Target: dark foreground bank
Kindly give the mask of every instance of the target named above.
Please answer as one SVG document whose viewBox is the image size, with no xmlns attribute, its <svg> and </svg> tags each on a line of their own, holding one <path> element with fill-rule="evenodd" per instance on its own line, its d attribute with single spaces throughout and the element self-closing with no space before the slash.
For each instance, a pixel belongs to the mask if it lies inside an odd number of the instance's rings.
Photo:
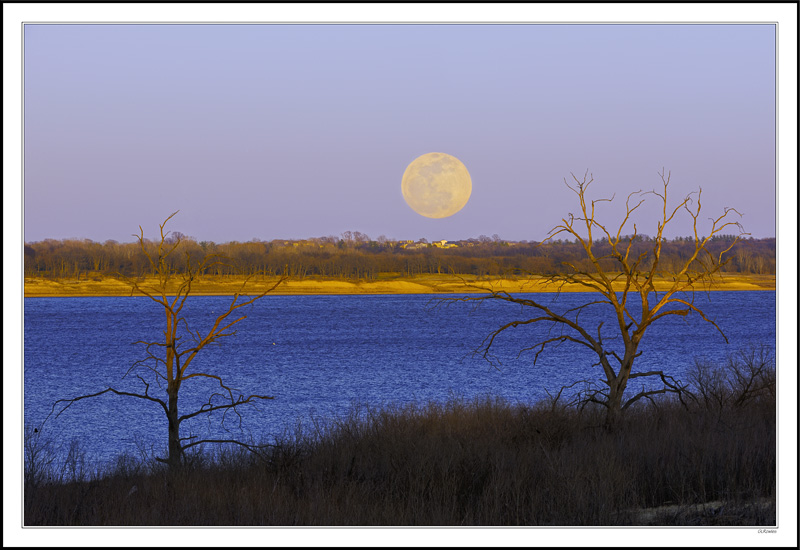
<svg viewBox="0 0 800 550">
<path fill-rule="evenodd" d="M 467 402 L 455 399 L 445 404 L 374 410 L 365 408 L 326 426 L 316 424 L 310 435 L 288 434 L 259 457 L 245 451 L 210 449 L 194 457 L 180 473 L 168 474 L 157 463 L 122 457 L 113 471 L 89 474 L 82 470 L 78 449 L 67 464 L 47 464 L 47 446 L 32 434 L 27 441 L 24 511 L 25 526 L 79 525 L 84 526 L 466 526 L 562 526 L 695 525 L 771 526 L 776 523 L 776 417 L 774 365 L 747 380 L 737 379 L 733 367 L 699 370 L 683 403 L 666 399 L 629 410 L 614 429 L 604 428 L 602 411 L 563 406 L 551 402 L 529 407 L 488 399 Z"/>
</svg>

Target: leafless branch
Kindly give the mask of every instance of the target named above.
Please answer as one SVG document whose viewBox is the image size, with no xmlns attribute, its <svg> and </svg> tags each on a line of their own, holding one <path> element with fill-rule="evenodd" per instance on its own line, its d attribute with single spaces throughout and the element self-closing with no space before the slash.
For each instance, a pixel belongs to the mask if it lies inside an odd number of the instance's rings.
<svg viewBox="0 0 800 550">
<path fill-rule="evenodd" d="M 82 400 L 90 398 L 98 397 L 110 392 L 117 395 L 133 397 L 150 401 L 157 403 L 163 407 L 166 411 L 166 403 L 160 399 L 150 396 L 147 392 L 149 385 L 145 384 L 146 387 L 145 394 L 140 394 L 132 392 L 118 390 L 110 387 L 98 392 L 79 396 L 72 398 L 59 399 L 54 402 L 50 412 L 43 422 L 43 425 L 52 416 L 59 404 L 66 403 L 55 415 L 54 419 L 58 418 L 64 412 L 75 403 Z"/>
</svg>

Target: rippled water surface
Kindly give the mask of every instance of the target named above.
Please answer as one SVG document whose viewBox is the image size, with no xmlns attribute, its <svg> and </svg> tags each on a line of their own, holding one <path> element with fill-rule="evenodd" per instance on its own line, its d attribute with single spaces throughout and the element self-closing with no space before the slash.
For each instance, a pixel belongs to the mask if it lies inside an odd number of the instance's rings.
<svg viewBox="0 0 800 550">
<path fill-rule="evenodd" d="M 446 400 L 450 397 L 500 396 L 510 402 L 532 402 L 546 395 L 545 388 L 552 390 L 586 377 L 600 378 L 601 371 L 591 356 L 569 344 L 548 348 L 533 367 L 533 353 L 517 353 L 546 335 L 546 327 L 529 325 L 507 331 L 495 342 L 495 351 L 502 363 L 499 371 L 471 353 L 491 331 L 512 320 L 529 318 L 531 314 L 507 303 L 486 303 L 477 309 L 463 302 L 432 308 L 438 297 L 427 295 L 372 296 L 268 296 L 244 310 L 248 318 L 240 323 L 238 334 L 198 356 L 197 367 L 222 376 L 232 386 L 246 393 L 266 394 L 276 398 L 246 412 L 241 430 L 230 416 L 225 424 L 238 437 L 267 438 L 312 417 L 329 418 L 346 414 L 354 402 L 375 405 Z M 144 348 L 136 340 L 158 340 L 164 317 L 156 304 L 146 297 L 110 297 L 102 298 L 26 298 L 24 304 L 24 408 L 26 425 L 37 425 L 48 415 L 55 400 L 99 391 L 109 386 L 140 392 L 144 387 L 133 373 L 122 379 L 133 363 L 144 356 Z M 653 325 L 643 341 L 637 370 L 663 369 L 678 379 L 697 356 L 722 361 L 729 353 L 752 344 L 775 344 L 775 291 L 698 294 L 697 303 L 727 334 L 729 345 L 713 326 L 694 315 L 685 320 L 673 315 Z M 93 462 L 104 463 L 124 452 L 138 455 L 140 447 L 160 452 L 166 437 L 165 415 L 159 406 L 139 399 L 107 395 L 78 402 L 57 419 L 48 421 L 47 431 L 63 440 L 77 439 Z M 231 300 L 226 297 L 193 297 L 186 309 L 192 326 L 201 331 Z M 183 423 L 184 435 L 223 436 L 219 417 L 199 417 Z M 183 413 L 195 409 L 213 385 L 189 380 L 182 389 L 180 405 Z M 566 309 L 590 300 L 591 294 L 562 294 L 552 307 Z M 602 309 L 590 309 L 581 314 L 587 326 L 596 328 L 603 315 Z M 549 304 L 557 295 L 540 293 L 535 299 Z M 149 392 L 158 396 L 160 390 L 152 383 Z M 608 328 L 614 322 L 606 315 Z"/>
</svg>

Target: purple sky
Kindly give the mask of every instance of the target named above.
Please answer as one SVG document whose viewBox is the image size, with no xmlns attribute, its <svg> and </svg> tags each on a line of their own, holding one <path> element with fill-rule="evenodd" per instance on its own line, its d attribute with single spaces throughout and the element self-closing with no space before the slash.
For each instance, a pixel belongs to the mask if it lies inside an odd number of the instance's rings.
<svg viewBox="0 0 800 550">
<path fill-rule="evenodd" d="M 508 240 L 541 240 L 568 212 L 576 212 L 575 198 L 561 180 L 592 171 L 596 198 L 656 188 L 661 167 L 672 171 L 672 200 L 703 187 L 704 220 L 730 205 L 741 211 L 743 228 L 755 237 L 775 237 L 775 26 L 770 24 L 710 25 L 58 25 L 32 24 L 24 26 L 24 241 L 75 238 L 128 241 L 141 223 L 148 238 L 171 212 L 181 210 L 168 227 L 201 240 L 301 239 L 352 231 L 398 239 L 458 239 L 497 234 Z M 404 202 L 399 185 L 408 162 L 427 152 L 443 152 L 458 157 L 471 173 L 473 188 L 469 203 L 453 217 L 432 220 L 418 215 Z M 688 218 L 681 217 L 666 236 L 691 234 Z M 654 223 L 640 220 L 639 233 L 655 233 Z M 615 221 L 621 201 L 609 213 Z"/>
</svg>

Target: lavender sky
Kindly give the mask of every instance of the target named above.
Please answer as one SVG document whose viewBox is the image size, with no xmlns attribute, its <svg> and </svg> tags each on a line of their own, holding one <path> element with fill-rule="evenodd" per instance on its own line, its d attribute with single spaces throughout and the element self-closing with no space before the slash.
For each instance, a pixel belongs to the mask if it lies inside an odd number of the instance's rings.
<svg viewBox="0 0 800 550">
<path fill-rule="evenodd" d="M 193 25 L 78 25 L 32 24 L 24 26 L 24 241 L 73 238 L 129 241 L 140 224 L 149 238 L 170 213 L 181 210 L 168 227 L 204 241 L 295 239 L 339 234 L 348 230 L 397 239 L 459 239 L 496 234 L 508 240 L 540 240 L 578 205 L 562 180 L 589 171 L 594 175 L 593 196 L 619 198 L 603 214 L 613 223 L 628 192 L 660 186 L 659 169 L 672 171 L 671 203 L 702 186 L 704 219 L 731 205 L 741 211 L 743 228 L 754 237 L 775 237 L 776 201 L 775 25 L 769 24 L 703 24 L 315 25 L 215 24 Z M 469 169 L 474 187 L 469 203 L 453 217 L 432 220 L 418 215 L 404 202 L 399 185 L 408 162 L 427 152 L 443 152 L 458 157 Z M 682 217 L 666 232 L 668 237 L 691 234 L 688 217 Z M 639 218 L 638 232 L 655 234 L 652 208 Z"/>
</svg>

